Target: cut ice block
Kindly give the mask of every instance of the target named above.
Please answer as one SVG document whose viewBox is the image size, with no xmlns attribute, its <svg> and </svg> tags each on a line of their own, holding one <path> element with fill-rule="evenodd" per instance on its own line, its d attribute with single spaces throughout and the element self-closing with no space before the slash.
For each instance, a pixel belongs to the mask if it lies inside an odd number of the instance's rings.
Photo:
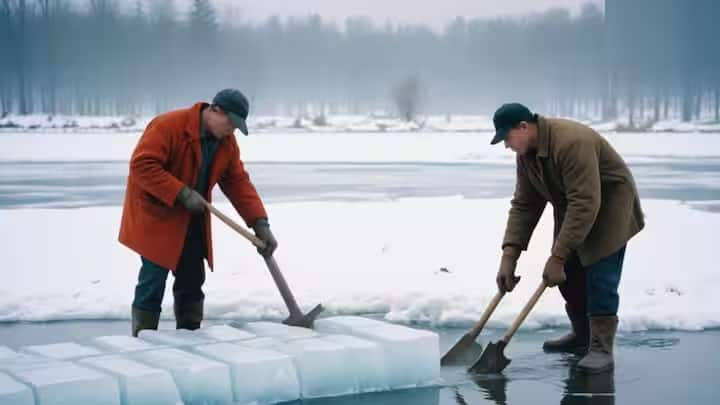
<svg viewBox="0 0 720 405">
<path fill-rule="evenodd" d="M 255 338 L 255 334 L 227 325 L 215 325 L 207 327 L 201 328 L 194 332 L 200 334 L 204 337 L 220 342 L 226 342 L 250 339 Z"/>
<path fill-rule="evenodd" d="M 333 334 L 324 336 L 320 339 L 342 345 L 348 348 L 349 360 L 348 364 L 346 368 L 347 372 L 354 376 L 358 392 L 369 392 L 387 390 L 389 385 L 388 381 L 383 349 L 378 343 L 352 336 L 346 335 L 337 335 Z"/>
<path fill-rule="evenodd" d="M 68 342 L 62 343 L 41 345 L 25 346 L 21 348 L 21 352 L 31 354 L 43 356 L 57 360 L 66 360 L 92 356 L 102 355 L 104 352 L 90 346 L 82 345 L 72 342 Z"/>
<path fill-rule="evenodd" d="M 120 404 L 120 397 L 118 383 L 113 377 L 85 367 L 68 362 L 46 362 L 41 366 L 29 367 L 13 371 L 12 375 L 16 377 L 22 382 L 31 386 L 35 394 L 37 403 L 42 405 L 65 404 Z"/>
<path fill-rule="evenodd" d="M 148 350 L 155 350 L 163 348 L 162 346 L 156 345 L 147 341 L 129 336 L 119 335 L 117 336 L 108 336 L 98 337 L 92 340 L 91 343 L 101 349 L 109 353 L 124 353 Z"/>
<path fill-rule="evenodd" d="M 280 352 L 263 349 L 250 348 L 230 343 L 218 343 L 216 344 L 195 347 L 194 351 L 207 357 L 223 362 L 230 366 L 235 401 L 239 403 L 249 403 L 255 401 L 260 404 L 268 404 L 299 399 L 300 395 L 299 383 L 294 364 L 291 357 Z"/>
<path fill-rule="evenodd" d="M 241 345 L 245 347 L 265 349 L 271 349 L 276 346 L 282 343 L 282 341 L 278 339 L 270 337 L 262 337 L 258 338 L 255 338 L 241 341 L 233 342 L 234 343 Z"/>
<path fill-rule="evenodd" d="M 17 356 L 17 353 L 9 348 L 5 346 L 0 346 L 0 359 L 12 358 Z"/>
<path fill-rule="evenodd" d="M 284 340 L 317 336 L 316 332 L 310 329 L 306 328 L 290 326 L 275 322 L 259 321 L 261 322 L 251 322 L 244 325 L 242 328 L 260 337 L 275 337 L 279 339 Z"/>
<path fill-rule="evenodd" d="M 356 380 L 352 371 L 352 365 L 349 361 L 351 357 L 348 348 L 339 344 L 316 338 L 288 340 L 270 348 L 283 352 L 292 356 L 300 381 L 301 397 L 306 398 L 312 398 L 336 396 L 357 393 Z"/>
<path fill-rule="evenodd" d="M 174 379 L 183 401 L 188 404 L 205 403 L 230 403 L 233 399 L 230 377 L 229 367 L 223 363 L 177 349 L 163 349 L 133 353 L 128 355 L 133 359 L 154 367 L 169 371 Z"/>
<path fill-rule="evenodd" d="M 315 330 L 322 333 L 339 334 L 346 334 L 349 330 L 362 328 L 363 329 L 391 325 L 386 322 L 362 317 L 356 316 L 333 316 L 335 317 L 322 318 L 315 321 L 314 326 Z"/>
<path fill-rule="evenodd" d="M 438 379 L 440 370 L 439 361 L 439 344 L 437 334 L 428 331 L 412 329 L 407 327 L 380 322 L 379 326 L 373 322 L 379 322 L 357 317 L 338 317 L 337 322 L 334 317 L 315 321 L 315 329 L 321 332 L 342 333 L 351 335 L 376 342 L 383 348 L 388 380 L 390 388 L 400 388 L 432 384 Z"/>
<path fill-rule="evenodd" d="M 215 341 L 202 335 L 186 329 L 180 329 L 178 330 L 144 330 L 140 331 L 139 336 L 140 339 L 159 345 L 163 345 L 173 347 L 181 347 L 215 343 Z"/>
<path fill-rule="evenodd" d="M 122 405 L 155 404 L 182 404 L 178 390 L 172 377 L 167 371 L 151 367 L 122 356 L 101 356 L 79 360 L 78 363 L 101 371 L 112 376 L 119 380 L 121 401 Z"/>
<path fill-rule="evenodd" d="M 35 403 L 34 397 L 31 389 L 27 386 L 10 377 L 10 376 L 4 373 L 0 372 L 0 405 L 34 405 Z"/>
<path fill-rule="evenodd" d="M 5 371 L 12 373 L 16 371 L 36 368 L 54 364 L 59 364 L 62 362 L 37 355 L 32 355 L 20 353 L 14 357 L 7 358 L 0 360 L 0 371 Z"/>
</svg>

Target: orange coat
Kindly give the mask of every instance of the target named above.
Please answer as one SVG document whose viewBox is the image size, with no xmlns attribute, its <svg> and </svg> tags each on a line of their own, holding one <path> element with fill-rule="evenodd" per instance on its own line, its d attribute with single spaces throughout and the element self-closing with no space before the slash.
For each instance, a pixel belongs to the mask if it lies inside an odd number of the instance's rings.
<svg viewBox="0 0 720 405">
<path fill-rule="evenodd" d="M 200 137 L 200 113 L 205 103 L 197 103 L 190 108 L 173 111 L 158 116 L 149 123 L 132 154 L 119 235 L 120 242 L 158 265 L 174 271 L 180 259 L 191 214 L 180 203 L 176 203 L 176 197 L 184 185 L 193 186 L 197 180 L 202 157 Z M 234 136 L 227 136 L 219 143 L 209 170 L 208 185 L 208 201 L 214 184 L 218 184 L 247 225 L 252 225 L 256 219 L 267 216 L 263 204 L 240 159 L 239 147 Z M 210 213 L 206 212 L 205 226 L 206 230 L 207 261 L 212 271 L 213 262 Z"/>
</svg>

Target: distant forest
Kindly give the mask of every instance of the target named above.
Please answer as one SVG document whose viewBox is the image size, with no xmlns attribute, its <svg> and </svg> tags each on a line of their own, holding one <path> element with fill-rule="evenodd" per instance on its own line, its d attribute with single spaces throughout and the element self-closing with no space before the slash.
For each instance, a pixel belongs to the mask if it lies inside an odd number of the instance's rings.
<svg viewBox="0 0 720 405">
<path fill-rule="evenodd" d="M 272 18 L 251 24 L 239 14 L 228 18 L 229 9 L 216 8 L 210 0 L 193 0 L 188 10 L 180 10 L 172 0 L 146 0 L 120 3 L 116 0 L 0 0 L 0 113 L 97 114 L 108 115 L 151 114 L 209 99 L 219 88 L 238 87 L 251 98 L 253 114 L 342 113 L 366 114 L 381 110 L 402 115 L 427 114 L 491 113 L 500 103 L 517 100 L 548 114 L 608 120 L 629 116 L 630 123 L 654 121 L 668 118 L 720 120 L 720 0 L 605 0 L 604 9 L 588 4 L 575 14 L 560 9 L 514 17 L 474 19 L 457 17 L 440 32 L 418 25 L 378 25 L 363 17 L 348 18 L 343 24 L 332 23 L 315 14 L 300 18 Z"/>
</svg>

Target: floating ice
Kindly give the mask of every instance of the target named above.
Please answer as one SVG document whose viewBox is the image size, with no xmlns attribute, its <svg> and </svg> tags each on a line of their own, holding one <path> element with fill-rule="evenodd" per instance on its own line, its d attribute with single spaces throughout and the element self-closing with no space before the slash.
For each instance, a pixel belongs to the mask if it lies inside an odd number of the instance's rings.
<svg viewBox="0 0 720 405">
<path fill-rule="evenodd" d="M 23 367 L 16 368 L 11 374 L 22 382 L 32 387 L 38 404 L 46 405 L 63 404 L 95 404 L 120 405 L 120 397 L 118 383 L 113 377 L 79 365 L 68 362 L 51 361 L 47 362 L 26 363 Z"/>
<path fill-rule="evenodd" d="M 341 333 L 352 335 L 376 342 L 383 348 L 390 388 L 398 388 L 431 384 L 439 378 L 439 343 L 437 334 L 428 331 L 418 330 L 401 326 L 389 324 L 358 317 L 335 317 L 331 318 L 320 319 L 315 322 L 315 329 L 320 332 Z"/>
<path fill-rule="evenodd" d="M 383 348 L 378 344 L 368 340 L 346 335 L 329 335 L 321 337 L 321 339 L 342 345 L 348 348 L 349 361 L 348 362 L 347 372 L 353 375 L 358 392 L 366 392 L 379 391 L 388 389 L 388 379 L 384 356 Z"/>
<path fill-rule="evenodd" d="M 17 356 L 17 353 L 9 348 L 4 346 L 0 346 L 0 359 L 9 358 L 11 358 Z"/>
<path fill-rule="evenodd" d="M 39 355 L 57 360 L 66 360 L 91 356 L 103 355 L 103 352 L 98 349 L 88 346 L 72 342 L 61 343 L 42 345 L 24 346 L 19 350 L 24 353 Z"/>
<path fill-rule="evenodd" d="M 274 322 L 261 321 L 257 322 L 251 322 L 244 325 L 242 328 L 260 337 L 273 337 L 284 340 L 298 338 L 302 338 L 315 336 L 318 334 L 311 329 L 299 327 L 289 326 Z"/>
<path fill-rule="evenodd" d="M 148 365 L 169 371 L 172 375 L 184 403 L 226 403 L 231 402 L 233 397 L 230 379 L 229 367 L 223 363 L 177 349 L 163 349 L 130 354 L 131 358 Z"/>
<path fill-rule="evenodd" d="M 32 391 L 29 387 L 20 383 L 5 373 L 0 372 L 0 405 L 34 405 L 35 403 Z"/>
<path fill-rule="evenodd" d="M 246 331 L 226 325 L 212 325 L 214 326 L 205 327 L 197 330 L 196 333 L 219 342 L 226 342 L 242 340 L 255 338 L 256 335 Z"/>
<path fill-rule="evenodd" d="M 179 347 L 215 343 L 215 341 L 201 334 L 188 330 L 181 329 L 177 330 L 141 330 L 139 333 L 139 338 L 146 341 L 156 344 L 174 347 Z"/>
<path fill-rule="evenodd" d="M 78 360 L 83 365 L 96 369 L 113 376 L 119 381 L 121 401 L 122 405 L 155 404 L 168 404 L 173 405 L 182 403 L 173 378 L 167 371 L 151 367 L 121 356 L 100 356 Z"/>
<path fill-rule="evenodd" d="M 268 404 L 299 399 L 300 389 L 297 374 L 291 357 L 280 352 L 263 349 L 251 348 L 229 343 L 220 343 L 196 347 L 195 352 L 227 364 L 230 368 L 235 402 L 246 403 L 256 401 L 261 404 Z"/>
<path fill-rule="evenodd" d="M 305 339 L 294 339 L 278 344 L 272 348 L 291 355 L 297 370 L 300 381 L 301 395 L 304 398 L 326 397 L 357 393 L 355 374 L 352 370 L 354 366 L 350 362 L 351 358 L 350 349 L 345 346 L 325 340 L 316 338 L 309 338 Z"/>
<path fill-rule="evenodd" d="M 103 350 L 109 353 L 123 353 L 148 350 L 164 348 L 144 340 L 129 336 L 120 336 L 106 336 L 94 338 L 91 343 Z"/>
</svg>

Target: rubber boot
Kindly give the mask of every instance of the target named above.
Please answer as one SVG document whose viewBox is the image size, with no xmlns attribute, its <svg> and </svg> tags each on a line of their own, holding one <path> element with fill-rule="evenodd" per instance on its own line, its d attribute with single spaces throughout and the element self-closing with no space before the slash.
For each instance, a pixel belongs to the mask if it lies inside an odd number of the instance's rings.
<svg viewBox="0 0 720 405">
<path fill-rule="evenodd" d="M 613 346 L 618 323 L 618 316 L 603 316 L 599 317 L 590 317 L 590 345 L 588 353 L 578 362 L 577 367 L 579 371 L 591 374 L 600 373 L 614 369 Z"/>
<path fill-rule="evenodd" d="M 157 313 L 140 309 L 132 306 L 131 312 L 132 316 L 132 336 L 137 337 L 140 331 L 146 329 L 157 330 L 160 316 L 160 313 Z"/>
<path fill-rule="evenodd" d="M 589 342 L 589 326 L 587 316 L 581 312 L 573 310 L 569 304 L 564 305 L 573 330 L 570 333 L 558 338 L 545 341 L 543 345 L 543 349 L 548 352 L 560 352 L 583 353 L 587 350 Z"/>
<path fill-rule="evenodd" d="M 175 301 L 174 306 L 174 311 L 176 319 L 176 329 L 183 329 L 194 330 L 199 329 L 203 318 L 203 300 L 188 303 Z"/>
</svg>

